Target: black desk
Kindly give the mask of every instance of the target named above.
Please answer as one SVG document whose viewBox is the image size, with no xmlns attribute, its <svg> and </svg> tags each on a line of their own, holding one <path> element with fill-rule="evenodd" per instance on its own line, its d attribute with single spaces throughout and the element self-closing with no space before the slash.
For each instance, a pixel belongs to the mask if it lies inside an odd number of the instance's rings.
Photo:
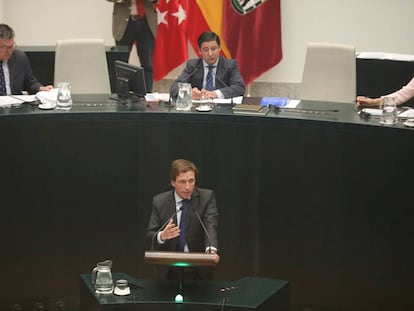
<svg viewBox="0 0 414 311">
<path fill-rule="evenodd" d="M 42 84 L 47 85 L 49 84 L 54 85 L 55 48 L 55 46 L 19 46 L 19 49 L 24 50 L 29 59 L 33 72 L 36 77 Z M 116 93 L 116 83 L 115 68 L 114 64 L 115 60 L 120 60 L 128 63 L 129 55 L 127 47 L 117 46 L 112 47 L 105 47 L 111 88 L 111 92 Z"/>
<path fill-rule="evenodd" d="M 177 294 L 177 282 L 171 281 L 160 281 L 145 279 L 136 279 L 122 273 L 115 273 L 113 276 L 114 280 L 125 279 L 130 283 L 131 295 L 125 296 L 118 296 L 111 294 L 95 294 L 90 275 L 80 275 L 80 311 L 107 311 L 130 310 L 218 310 L 224 302 L 226 310 L 289 311 L 289 286 L 287 281 L 250 277 L 246 277 L 236 281 L 230 282 L 200 281 L 188 281 L 184 283 L 183 292 L 184 300 L 182 304 L 175 303 L 174 299 Z"/>
<path fill-rule="evenodd" d="M 0 233 L 2 237 L 2 276 L 7 282 L 0 294 L 0 300 L 27 297 L 57 297 L 76 296 L 79 292 L 78 275 L 90 272 L 97 262 L 109 258 L 114 262 L 113 269 L 141 278 L 152 278 L 152 270 L 144 261 L 144 239 L 153 195 L 169 188 L 168 175 L 170 162 L 177 158 L 189 158 L 199 166 L 198 186 L 215 189 L 220 216 L 219 231 L 219 247 L 221 258 L 215 278 L 219 280 L 236 280 L 248 275 L 266 278 L 289 280 L 292 304 L 342 310 L 405 310 L 414 307 L 414 271 L 411 267 L 414 260 L 414 215 L 411 202 L 414 150 L 414 130 L 401 125 L 383 126 L 373 119 L 364 122 L 356 115 L 353 105 L 311 102 L 301 103 L 303 108 L 337 108 L 340 112 L 323 115 L 284 112 L 265 116 L 238 116 L 223 108 L 211 113 L 170 111 L 162 106 L 146 103 L 121 105 L 92 98 L 87 102 L 76 100 L 71 112 L 41 111 L 29 105 L 22 108 L 0 110 L 1 149 L 0 154 L 1 172 L 0 179 L 2 218 Z"/>
</svg>

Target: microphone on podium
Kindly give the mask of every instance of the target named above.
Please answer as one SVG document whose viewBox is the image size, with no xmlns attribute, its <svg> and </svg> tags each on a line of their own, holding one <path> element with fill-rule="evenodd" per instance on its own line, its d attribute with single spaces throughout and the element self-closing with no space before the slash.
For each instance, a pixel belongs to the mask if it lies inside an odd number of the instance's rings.
<svg viewBox="0 0 414 311">
<path fill-rule="evenodd" d="M 197 217 L 198 220 L 202 227 L 204 232 L 207 237 L 209 244 L 209 250 L 210 252 L 212 245 L 213 247 L 212 242 L 210 236 L 204 224 L 201 219 L 200 215 L 199 214 L 195 208 L 192 208 Z"/>
<path fill-rule="evenodd" d="M 154 249 L 154 243 L 155 239 L 160 231 L 162 231 L 167 225 L 170 220 L 171 219 L 177 215 L 178 213 L 182 211 L 182 207 L 180 207 L 180 208 L 176 210 L 176 212 L 171 215 L 167 220 L 155 233 L 152 238 L 151 245 L 151 251 L 155 250 Z"/>
</svg>

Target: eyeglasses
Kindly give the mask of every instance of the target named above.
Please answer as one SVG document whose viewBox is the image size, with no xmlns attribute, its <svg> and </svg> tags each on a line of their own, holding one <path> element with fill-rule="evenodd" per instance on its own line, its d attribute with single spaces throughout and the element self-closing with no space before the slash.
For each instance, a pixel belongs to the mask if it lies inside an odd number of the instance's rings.
<svg viewBox="0 0 414 311">
<path fill-rule="evenodd" d="M 219 47 L 218 46 L 214 46 L 210 48 L 206 47 L 205 47 L 200 50 L 204 53 L 208 53 L 209 51 L 213 52 L 213 53 L 218 51 L 219 49 Z"/>
<path fill-rule="evenodd" d="M 12 50 L 13 49 L 17 46 L 16 43 L 12 43 L 14 44 L 10 46 L 5 45 L 1 45 L 0 48 L 0 50 L 4 51 L 8 50 Z"/>
</svg>

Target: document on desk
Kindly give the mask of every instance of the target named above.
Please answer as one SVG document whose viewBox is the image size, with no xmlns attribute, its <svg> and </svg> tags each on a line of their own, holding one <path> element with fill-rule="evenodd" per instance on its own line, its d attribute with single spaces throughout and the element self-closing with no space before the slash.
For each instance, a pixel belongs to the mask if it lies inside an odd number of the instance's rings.
<svg viewBox="0 0 414 311">
<path fill-rule="evenodd" d="M 411 119 L 411 116 L 414 116 L 414 109 L 408 109 L 398 114 L 399 117 L 404 118 L 410 117 Z"/>
<path fill-rule="evenodd" d="M 243 96 L 237 96 L 239 97 L 235 97 L 227 99 L 213 99 L 214 104 L 215 103 L 222 104 L 226 103 L 231 104 L 231 103 L 236 104 L 241 104 L 243 101 Z"/>
<path fill-rule="evenodd" d="M 366 113 L 368 113 L 373 116 L 382 116 L 382 109 L 374 108 L 363 108 L 362 111 Z"/>
<path fill-rule="evenodd" d="M 15 95 L 11 96 L 17 99 L 22 100 L 24 102 L 33 102 L 37 100 L 36 95 Z"/>
<path fill-rule="evenodd" d="M 168 102 L 170 99 L 170 94 L 168 93 L 147 93 L 145 96 L 145 100 L 148 102 L 156 102 L 161 101 Z"/>
<path fill-rule="evenodd" d="M 296 99 L 289 99 L 288 104 L 287 102 L 286 106 L 283 107 L 285 108 L 296 108 L 300 102 L 300 100 Z"/>
<path fill-rule="evenodd" d="M 0 107 L 9 107 L 14 105 L 18 105 L 27 102 L 32 102 L 36 100 L 36 99 L 35 95 L 9 95 L 7 96 L 0 96 Z"/>
<path fill-rule="evenodd" d="M 243 100 L 243 96 L 240 96 L 236 97 L 224 99 L 214 98 L 216 99 L 208 100 L 209 101 L 211 101 L 216 104 L 241 104 Z M 205 103 L 206 101 L 207 100 L 197 100 L 193 99 L 192 102 L 195 103 Z"/>
<path fill-rule="evenodd" d="M 14 96 L 0 96 L 0 107 L 9 107 L 14 105 L 18 105 L 24 103 L 24 100 L 18 98 Z"/>
</svg>

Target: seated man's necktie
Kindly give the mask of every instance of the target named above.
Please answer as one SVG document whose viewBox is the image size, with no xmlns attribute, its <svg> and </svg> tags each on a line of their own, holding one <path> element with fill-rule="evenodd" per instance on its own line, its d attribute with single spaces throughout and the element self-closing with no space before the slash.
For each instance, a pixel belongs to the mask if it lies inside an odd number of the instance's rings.
<svg viewBox="0 0 414 311">
<path fill-rule="evenodd" d="M 211 91 L 215 90 L 214 89 L 213 74 L 213 69 L 216 67 L 211 65 L 207 67 L 209 69 L 208 73 L 206 77 L 206 90 Z"/>
<path fill-rule="evenodd" d="M 6 89 L 4 73 L 3 68 L 3 61 L 0 61 L 0 95 L 6 95 Z"/>
</svg>

